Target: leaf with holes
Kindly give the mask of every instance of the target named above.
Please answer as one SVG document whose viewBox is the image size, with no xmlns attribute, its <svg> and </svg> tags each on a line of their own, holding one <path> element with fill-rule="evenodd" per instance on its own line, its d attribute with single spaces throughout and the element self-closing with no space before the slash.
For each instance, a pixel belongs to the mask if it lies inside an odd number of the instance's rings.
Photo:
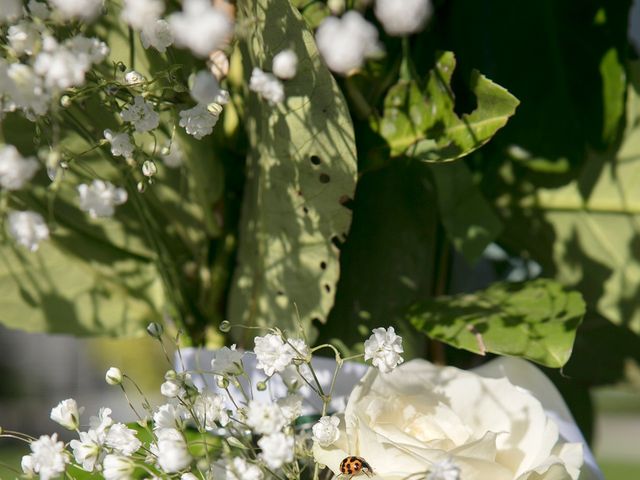
<svg viewBox="0 0 640 480">
<path fill-rule="evenodd" d="M 476 71 L 472 72 L 469 83 L 471 91 L 476 97 L 477 107 L 473 112 L 459 116 L 454 111 L 455 99 L 451 84 L 452 77 L 456 66 L 455 55 L 450 52 L 439 53 L 435 66 L 428 74 L 425 91 L 421 93 L 416 82 L 402 80 L 390 89 L 385 100 L 384 116 L 380 122 L 380 132 L 390 145 L 392 155 L 405 155 L 427 162 L 439 162 L 455 160 L 469 154 L 489 141 L 514 113 L 519 101 L 504 88 L 496 84 Z"/>
<path fill-rule="evenodd" d="M 335 81 L 320 59 L 313 37 L 300 16 L 287 0 L 238 1 L 238 21 L 251 21 L 252 28 L 240 42 L 247 83 L 253 67 L 270 70 L 272 57 L 284 47 L 293 47 L 300 61 L 296 78 L 285 83 L 286 100 L 282 104 L 272 105 L 252 93 L 248 96 L 245 123 L 250 143 L 237 265 L 230 295 L 229 318 L 233 324 L 255 325 L 298 330 L 294 305 L 298 308 L 304 329 L 310 334 L 312 319 L 324 322 L 334 300 L 335 288 L 339 275 L 339 243 L 345 239 L 351 222 L 351 212 L 342 204 L 354 194 L 356 178 L 356 163 L 354 134 L 347 106 Z M 246 343 L 256 332 L 248 331 Z"/>
<path fill-rule="evenodd" d="M 561 285 L 553 280 L 539 279 L 519 284 L 507 283 L 497 283 L 482 291 L 428 300 L 413 306 L 408 314 L 411 321 L 416 328 L 430 337 L 453 346 L 481 354 L 488 352 L 523 357 L 550 367 L 561 367 L 567 362 L 571 354 L 576 331 L 585 313 L 585 303 L 579 293 L 565 291 Z"/>
</svg>

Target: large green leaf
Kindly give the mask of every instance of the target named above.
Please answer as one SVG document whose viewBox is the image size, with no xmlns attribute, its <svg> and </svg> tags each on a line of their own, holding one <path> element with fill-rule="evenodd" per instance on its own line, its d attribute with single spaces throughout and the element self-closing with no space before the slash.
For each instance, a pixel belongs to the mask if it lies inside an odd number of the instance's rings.
<svg viewBox="0 0 640 480">
<path fill-rule="evenodd" d="M 640 232 L 640 191 L 637 186 L 640 179 L 640 130 L 638 122 L 640 110 L 640 98 L 632 87 L 628 96 L 628 120 L 623 142 L 617 151 L 605 153 L 591 152 L 580 175 L 573 181 L 559 187 L 533 188 L 528 186 L 529 193 L 512 199 L 501 211 L 512 219 L 503 239 L 510 247 L 527 249 L 532 257 L 564 284 L 578 289 L 582 292 L 590 307 L 609 320 L 636 332 L 640 332 L 640 306 L 637 301 L 640 290 L 640 256 L 638 252 L 638 240 Z"/>
<path fill-rule="evenodd" d="M 77 335 L 129 335 L 139 332 L 149 321 L 159 321 L 163 298 L 162 288 L 155 266 L 150 260 L 135 256 L 112 245 L 107 242 L 58 227 L 53 240 L 42 242 L 38 251 L 33 253 L 9 244 L 0 246 L 0 322 L 10 327 L 32 332 L 71 333 Z"/>
<path fill-rule="evenodd" d="M 455 51 L 458 62 L 458 75 L 465 80 L 475 68 L 507 89 L 521 101 L 517 114 L 497 136 L 493 146 L 516 146 L 530 155 L 521 163 L 537 170 L 544 170 L 554 165 L 576 166 L 582 164 L 586 147 L 605 148 L 615 142 L 620 124 L 624 121 L 624 113 L 620 105 L 625 95 L 626 83 L 625 64 L 629 53 L 627 34 L 630 0 L 611 2 L 604 0 L 591 0 L 560 2 L 553 0 L 462 0 L 454 2 L 443 2 L 438 6 L 432 28 L 421 35 L 415 49 L 426 55 L 431 51 L 441 49 Z M 466 108 L 474 104 L 471 100 L 463 103 Z"/>
<path fill-rule="evenodd" d="M 324 323 L 333 303 L 339 272 L 339 251 L 336 244 L 346 238 L 352 213 L 342 204 L 353 196 L 356 177 L 356 162 L 354 136 L 348 110 L 338 87 L 319 57 L 312 35 L 299 14 L 287 0 L 238 1 L 238 21 L 252 24 L 240 41 L 247 83 L 253 66 L 268 70 L 274 55 L 284 48 L 294 48 L 299 60 L 298 74 L 285 84 L 286 102 L 274 106 L 252 93 L 248 94 L 245 124 L 250 143 L 237 265 L 230 298 L 229 318 L 232 323 L 296 329 L 297 325 L 293 304 L 297 305 L 305 330 L 310 331 L 312 319 Z"/>
<path fill-rule="evenodd" d="M 411 157 L 428 162 L 439 162 L 455 160 L 466 155 L 479 148 L 492 138 L 514 113 L 520 102 L 504 88 L 494 83 L 475 70 L 470 76 L 469 87 L 476 100 L 476 108 L 470 113 L 466 113 L 460 116 L 455 112 L 455 98 L 451 83 L 456 65 L 455 56 L 450 51 L 438 54 L 435 66 L 428 74 L 424 95 L 420 90 L 417 84 L 413 81 L 402 80 L 390 89 L 385 100 L 384 116 L 380 123 L 380 133 L 389 143 L 392 155 L 406 154 Z"/>
<path fill-rule="evenodd" d="M 524 357 L 546 366 L 561 367 L 567 362 L 571 354 L 576 331 L 585 313 L 585 304 L 578 292 L 566 292 L 560 284 L 551 280 L 540 279 L 520 284 L 497 283 L 484 290 L 469 294 L 461 294 L 449 297 L 440 297 L 417 304 L 410 310 L 409 317 L 414 326 L 432 338 L 479 354 L 494 353 Z"/>
<path fill-rule="evenodd" d="M 439 236 L 436 197 L 429 173 L 429 167 L 419 162 L 392 162 L 386 167 L 369 172 L 360 179 L 353 204 L 354 218 L 349 237 L 343 247 L 340 260 L 343 273 L 338 284 L 335 305 L 331 312 L 328 323 L 322 329 L 324 340 L 336 339 L 351 347 L 362 343 L 372 328 L 393 325 L 402 333 L 407 355 L 423 356 L 426 342 L 404 318 L 407 307 L 432 294 L 437 273 L 443 273 L 448 258 L 445 253 L 436 251 Z"/>
<path fill-rule="evenodd" d="M 430 165 L 436 189 L 438 202 L 438 209 L 442 222 L 455 248 L 462 253 L 469 262 L 473 262 L 482 254 L 486 247 L 498 237 L 502 230 L 502 223 L 476 184 L 468 167 L 464 162 L 447 163 Z"/>
</svg>

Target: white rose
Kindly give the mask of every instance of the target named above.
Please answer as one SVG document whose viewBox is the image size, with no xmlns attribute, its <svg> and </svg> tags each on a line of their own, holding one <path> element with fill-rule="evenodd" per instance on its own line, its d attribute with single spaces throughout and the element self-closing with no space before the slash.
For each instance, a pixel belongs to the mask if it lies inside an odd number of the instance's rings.
<svg viewBox="0 0 640 480">
<path fill-rule="evenodd" d="M 447 467 L 449 472 L 465 480 L 525 480 L 578 479 L 583 462 L 582 443 L 566 443 L 559 435 L 558 425 L 545 412 L 541 403 L 528 391 L 512 383 L 513 376 L 542 375 L 535 368 L 521 360 L 504 358 L 498 366 L 472 372 L 450 367 L 437 367 L 423 360 L 411 361 L 382 376 L 377 369 L 370 369 L 351 394 L 341 424 L 339 440 L 326 448 L 317 443 L 313 447 L 316 461 L 327 466 L 337 475 L 342 459 L 351 455 L 363 457 L 371 466 L 375 478 L 397 480 Z"/>
</svg>

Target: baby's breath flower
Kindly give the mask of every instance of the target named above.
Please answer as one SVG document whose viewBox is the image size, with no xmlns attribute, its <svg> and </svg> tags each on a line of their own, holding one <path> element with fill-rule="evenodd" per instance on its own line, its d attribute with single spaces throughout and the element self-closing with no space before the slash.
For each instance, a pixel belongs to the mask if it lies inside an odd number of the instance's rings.
<svg viewBox="0 0 640 480">
<path fill-rule="evenodd" d="M 426 477 L 426 480 L 460 480 L 460 468 L 454 464 L 450 457 L 432 464 Z"/>
<path fill-rule="evenodd" d="M 142 445 L 142 444 L 136 435 L 136 431 L 127 427 L 125 424 L 119 423 L 114 423 L 109 429 L 105 440 L 105 444 L 119 453 L 125 456 L 130 456 L 138 450 Z"/>
<path fill-rule="evenodd" d="M 103 475 L 106 480 L 130 480 L 135 468 L 133 460 L 123 456 L 115 454 L 107 454 L 103 462 Z"/>
<path fill-rule="evenodd" d="M 113 420 L 111 417 L 112 409 L 105 407 L 101 407 L 99 411 L 97 416 L 91 416 L 89 424 L 91 429 L 96 431 L 100 433 L 105 431 L 113 424 Z"/>
<path fill-rule="evenodd" d="M 174 39 L 168 22 L 162 19 L 159 19 L 152 23 L 147 23 L 140 33 L 140 36 L 142 44 L 145 49 L 152 47 L 159 51 L 160 53 L 164 53 L 169 46 L 173 44 Z"/>
<path fill-rule="evenodd" d="M 218 116 L 209 110 L 205 105 L 200 104 L 190 109 L 184 110 L 179 113 L 180 117 L 179 125 L 184 128 L 189 135 L 191 135 L 197 139 L 201 139 L 205 136 L 211 133 L 218 120 Z"/>
<path fill-rule="evenodd" d="M 255 344 L 254 348 L 254 352 L 257 358 L 257 363 L 256 368 L 263 370 L 267 376 L 271 376 L 276 372 L 281 372 L 290 364 L 293 358 L 291 349 L 286 346 L 280 335 L 272 334 L 268 334 L 262 337 L 259 336 L 254 339 Z"/>
<path fill-rule="evenodd" d="M 225 407 L 224 399 L 219 395 L 214 394 L 210 392 L 201 392 L 196 398 L 193 405 L 193 412 L 199 423 L 209 430 L 211 430 L 217 427 L 216 422 L 218 422 L 223 426 L 227 425 L 230 419 Z"/>
<path fill-rule="evenodd" d="M 103 5 L 103 0 L 49 0 L 49 2 L 64 18 L 68 19 L 77 18 L 75 19 L 91 20 L 96 17 Z"/>
<path fill-rule="evenodd" d="M 179 382 L 175 379 L 169 379 L 161 384 L 160 390 L 162 395 L 168 398 L 173 398 L 184 395 L 184 390 Z"/>
<path fill-rule="evenodd" d="M 39 164 L 34 157 L 23 157 L 17 149 L 12 145 L 0 145 L 0 186 L 8 190 L 19 190 L 32 178 L 39 167 Z"/>
<path fill-rule="evenodd" d="M 227 37 L 231 34 L 233 25 L 230 19 L 225 12 L 214 7 L 209 0 L 185 0 L 182 5 L 183 10 L 169 16 L 168 20 L 177 45 L 188 48 L 196 55 L 204 58 L 220 47 Z"/>
<path fill-rule="evenodd" d="M 394 328 L 390 327 L 386 330 L 381 327 L 373 330 L 373 334 L 364 342 L 365 354 L 365 361 L 372 360 L 372 365 L 384 373 L 388 373 L 404 361 L 400 354 L 403 353 L 402 338 L 396 334 Z"/>
<path fill-rule="evenodd" d="M 39 437 L 39 439 L 32 442 L 30 446 L 32 452 L 29 459 L 23 458 L 22 462 L 23 470 L 30 470 L 35 473 L 39 474 L 39 478 L 45 480 L 56 478 L 64 472 L 69 459 L 64 449 L 64 443 L 57 440 L 57 433 L 50 436 L 44 435 Z"/>
<path fill-rule="evenodd" d="M 235 457 L 225 464 L 221 462 L 214 464 L 213 469 L 213 478 L 224 480 L 262 480 L 265 476 L 259 467 L 248 462 L 244 458 L 237 456 L 239 457 Z"/>
<path fill-rule="evenodd" d="M 256 433 L 263 434 L 271 434 L 279 431 L 287 424 L 287 420 L 284 415 L 280 407 L 274 403 L 269 403 L 253 400 L 249 404 L 247 414 L 247 423 Z"/>
<path fill-rule="evenodd" d="M 192 86 L 190 90 L 191 97 L 200 104 L 205 105 L 216 102 L 220 94 L 221 90 L 217 80 L 209 70 L 200 70 L 194 77 Z"/>
<path fill-rule="evenodd" d="M 40 241 L 48 239 L 49 235 L 49 230 L 43 218 L 39 213 L 30 211 L 14 211 L 9 213 L 8 218 L 8 231 L 18 244 L 23 246 L 33 252 L 38 250 Z"/>
<path fill-rule="evenodd" d="M 23 472 L 28 478 L 32 478 L 36 476 L 36 472 L 34 470 L 33 459 L 33 455 L 24 455 L 21 460 L 21 467 Z M 0 4 L 3 2 L 0 0 Z"/>
<path fill-rule="evenodd" d="M 29 0 L 28 4 L 28 8 L 33 18 L 37 18 L 42 20 L 46 20 L 50 15 L 50 11 L 46 3 L 33 0 Z"/>
<path fill-rule="evenodd" d="M 22 0 L 0 0 L 0 24 L 5 23 L 13 22 L 22 16 Z"/>
<path fill-rule="evenodd" d="M 159 466 L 167 473 L 171 473 L 179 471 L 188 466 L 191 462 L 192 458 L 189 452 L 183 435 L 180 431 L 171 428 L 167 428 L 156 431 L 157 443 L 151 449 L 157 456 Z"/>
<path fill-rule="evenodd" d="M 7 39 L 12 49 L 16 56 L 20 56 L 26 54 L 30 56 L 34 54 L 40 43 L 41 34 L 38 28 L 34 23 L 23 21 L 15 25 L 10 26 L 7 33 Z"/>
<path fill-rule="evenodd" d="M 79 433 L 80 440 L 75 439 L 70 442 L 70 446 L 73 451 L 74 458 L 80 465 L 81 463 L 83 469 L 89 472 L 92 472 L 99 460 L 102 453 L 102 446 L 106 436 L 104 432 L 100 432 L 96 430 L 91 430 Z"/>
<path fill-rule="evenodd" d="M 376 0 L 375 5 L 375 15 L 382 24 L 385 30 L 389 35 L 400 36 L 408 35 L 420 31 L 432 13 L 431 0 Z"/>
<path fill-rule="evenodd" d="M 157 21 L 164 11 L 164 2 L 160 0 L 124 0 L 124 5 L 121 14 L 121 19 L 126 23 L 135 29 L 140 30 Z"/>
<path fill-rule="evenodd" d="M 80 209 L 89 213 L 92 218 L 105 217 L 109 217 L 113 215 L 115 211 L 115 206 L 125 203 L 127 199 L 127 194 L 126 190 L 116 187 L 109 182 L 97 179 L 94 179 L 90 185 L 82 184 L 77 187 L 79 197 Z"/>
<path fill-rule="evenodd" d="M 296 394 L 293 394 L 277 400 L 277 404 L 280 408 L 284 417 L 288 423 L 294 422 L 302 413 L 302 397 Z"/>
<path fill-rule="evenodd" d="M 242 368 L 241 364 L 243 355 L 243 352 L 236 350 L 236 345 L 234 344 L 230 348 L 225 346 L 215 352 L 214 357 L 211 362 L 211 368 L 214 373 L 221 375 L 236 375 L 241 373 Z"/>
<path fill-rule="evenodd" d="M 183 161 L 184 153 L 179 143 L 174 141 L 170 145 L 163 148 L 161 152 L 161 157 L 165 165 L 170 168 L 177 168 L 183 165 Z"/>
<path fill-rule="evenodd" d="M 340 420 L 337 416 L 323 416 L 312 428 L 313 436 L 314 440 L 322 447 L 327 447 L 339 440 L 340 434 L 339 428 Z"/>
<path fill-rule="evenodd" d="M 28 119 L 33 121 L 38 116 L 44 115 L 47 111 L 51 98 L 49 93 L 45 89 L 43 80 L 34 70 L 31 66 L 19 63 L 13 63 L 7 69 L 6 73 L 9 83 L 6 89 L 6 93 L 10 100 L 10 109 L 21 108 Z M 2 174 L 0 170 L 0 179 Z"/>
<path fill-rule="evenodd" d="M 159 115 L 155 112 L 151 103 L 146 101 L 142 96 L 138 95 L 134 97 L 134 103 L 126 107 L 120 114 L 123 120 L 133 124 L 137 132 L 146 132 L 157 128 L 159 124 Z"/>
<path fill-rule="evenodd" d="M 108 53 L 108 48 L 105 43 L 93 38 L 89 38 L 81 36 L 76 36 L 59 45 L 52 37 L 45 39 L 43 50 L 36 57 L 34 63 L 34 71 L 44 79 L 45 86 L 51 91 L 56 92 L 61 91 L 73 86 L 79 86 L 84 83 L 86 74 L 93 64 L 101 63 Z"/>
<path fill-rule="evenodd" d="M 110 129 L 106 129 L 103 133 L 105 139 L 110 143 L 112 156 L 121 156 L 127 158 L 131 157 L 135 148 L 128 134 L 123 132 L 121 133 L 113 133 Z"/>
<path fill-rule="evenodd" d="M 154 429 L 170 428 L 179 429 L 183 428 L 184 419 L 188 417 L 188 413 L 184 407 L 180 405 L 175 405 L 167 403 L 159 407 L 153 415 Z"/>
<path fill-rule="evenodd" d="M 285 99 L 284 88 L 281 81 L 272 74 L 263 72 L 260 68 L 254 67 L 250 80 L 249 88 L 271 104 L 281 103 Z"/>
<path fill-rule="evenodd" d="M 378 33 L 375 27 L 364 19 L 361 14 L 354 10 L 350 10 L 340 18 L 331 16 L 326 18 L 318 28 L 316 34 L 316 40 L 318 48 L 329 68 L 335 72 L 345 75 L 361 67 L 365 59 L 379 55 L 382 50 L 378 41 Z"/>
<path fill-rule="evenodd" d="M 293 50 L 288 49 L 280 52 L 273 58 L 272 68 L 274 75 L 281 79 L 286 80 L 294 78 L 297 71 L 298 60 L 297 56 Z"/>
<path fill-rule="evenodd" d="M 258 441 L 258 445 L 262 451 L 260 456 L 270 469 L 277 469 L 286 463 L 293 461 L 294 457 L 294 440 L 292 436 L 279 432 L 264 436 Z"/>
<path fill-rule="evenodd" d="M 76 402 L 74 399 L 67 399 L 62 401 L 55 407 L 51 410 L 50 417 L 52 420 L 69 430 L 76 430 L 79 425 L 80 412 Z"/>
</svg>

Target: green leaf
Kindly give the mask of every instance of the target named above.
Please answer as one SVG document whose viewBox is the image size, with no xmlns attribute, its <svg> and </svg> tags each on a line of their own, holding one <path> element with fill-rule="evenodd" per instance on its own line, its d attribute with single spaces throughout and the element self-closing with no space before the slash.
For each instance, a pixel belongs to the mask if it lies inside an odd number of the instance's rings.
<svg viewBox="0 0 640 480">
<path fill-rule="evenodd" d="M 634 55 L 629 45 L 627 32 L 630 1 L 608 2 L 601 0 L 558 2 L 554 0 L 531 0 L 514 3 L 510 0 L 493 0 L 487 3 L 474 0 L 461 0 L 441 6 L 437 11 L 438 27 L 424 33 L 415 48 L 424 54 L 439 48 L 455 51 L 458 62 L 458 75 L 465 80 L 475 68 L 507 89 L 521 101 L 518 112 L 492 144 L 499 143 L 500 147 L 516 145 L 535 159 L 569 162 L 574 168 L 582 163 L 587 145 L 600 149 L 605 148 L 616 141 L 616 130 L 624 120 L 624 113 L 618 104 L 624 100 L 626 83 L 625 66 L 629 54 Z M 536 161 L 530 168 L 548 167 Z"/>
<path fill-rule="evenodd" d="M 104 242 L 59 227 L 54 240 L 42 242 L 38 251 L 33 253 L 9 244 L 0 245 L 0 289 L 3 293 L 0 302 L 0 322 L 9 327 L 33 332 L 70 333 L 81 336 L 97 334 L 119 336 L 135 334 L 150 321 L 158 321 L 162 300 L 162 288 L 153 262 L 140 257 L 135 257 Z"/>
<path fill-rule="evenodd" d="M 585 312 L 585 304 L 578 292 L 566 292 L 559 283 L 544 278 L 520 284 L 497 283 L 484 290 L 469 294 L 460 294 L 449 297 L 441 297 L 419 303 L 410 309 L 409 318 L 415 327 L 430 337 L 456 347 L 480 354 L 493 353 L 523 357 L 550 367 L 561 367 L 567 362 L 571 354 L 576 331 Z"/>
<path fill-rule="evenodd" d="M 293 48 L 299 59 L 298 75 L 284 86 L 287 98 L 281 105 L 271 105 L 253 93 L 248 94 L 245 124 L 250 143 L 237 265 L 230 295 L 229 320 L 235 324 L 267 326 L 298 330 L 294 305 L 298 307 L 304 329 L 310 333 L 312 320 L 324 322 L 333 303 L 336 283 L 339 276 L 339 251 L 336 245 L 347 237 L 352 213 L 342 204 L 354 195 L 356 176 L 356 161 L 353 129 L 348 110 L 338 86 L 320 59 L 313 37 L 299 14 L 287 0 L 238 1 L 238 22 L 250 21 L 252 26 L 240 42 L 247 84 L 253 67 L 270 70 L 272 57 L 285 47 Z M 247 342 L 256 332 L 247 333 Z"/>
<path fill-rule="evenodd" d="M 500 209 L 503 215 L 512 218 L 502 240 L 511 248 L 524 249 L 561 283 L 579 290 L 583 294 L 590 308 L 611 321 L 640 334 L 640 305 L 637 300 L 640 282 L 640 260 L 637 253 L 640 228 L 640 191 L 637 186 L 640 175 L 640 127 L 639 122 L 640 98 L 634 89 L 630 87 L 627 106 L 628 118 L 624 138 L 618 150 L 605 153 L 591 152 L 579 176 L 562 186 L 535 189 L 529 185 L 527 190 L 534 193 L 512 198 L 508 207 Z"/>
<path fill-rule="evenodd" d="M 464 162 L 455 162 L 436 165 L 430 165 L 436 188 L 440 217 L 449 237 L 457 250 L 461 252 L 469 262 L 473 262 L 482 254 L 486 247 L 498 237 L 502 231 L 502 223 L 491 206 L 475 183 L 470 171 Z"/>
<path fill-rule="evenodd" d="M 334 306 L 327 324 L 322 327 L 323 340 L 338 339 L 349 347 L 359 344 L 360 348 L 372 329 L 381 326 L 394 325 L 405 340 L 404 347 L 408 355 L 419 356 L 424 354 L 425 339 L 415 334 L 415 330 L 405 319 L 406 308 L 433 292 L 437 270 L 446 262 L 444 255 L 437 255 L 438 224 L 435 192 L 430 178 L 428 166 L 419 162 L 392 162 L 385 167 L 369 172 L 360 179 L 353 204 L 354 218 L 348 239 L 341 252 L 341 276 Z"/>
<path fill-rule="evenodd" d="M 469 154 L 489 141 L 514 113 L 519 101 L 504 88 L 494 83 L 476 71 L 472 72 L 469 82 L 470 91 L 476 98 L 477 106 L 473 112 L 458 116 L 454 110 L 455 100 L 451 82 L 456 65 L 454 54 L 450 52 L 445 52 L 438 55 L 436 64 L 427 77 L 425 93 L 421 93 L 416 83 L 402 80 L 390 89 L 385 100 L 384 116 L 380 124 L 380 133 L 389 143 L 392 155 L 406 155 L 426 162 L 439 162 L 455 160 Z"/>
<path fill-rule="evenodd" d="M 384 115 L 380 121 L 379 129 L 381 134 L 389 144 L 392 156 L 402 155 L 408 147 L 420 140 L 424 139 L 427 129 L 431 124 L 431 113 L 424 95 L 415 81 L 401 80 L 389 89 L 384 100 Z"/>
</svg>

